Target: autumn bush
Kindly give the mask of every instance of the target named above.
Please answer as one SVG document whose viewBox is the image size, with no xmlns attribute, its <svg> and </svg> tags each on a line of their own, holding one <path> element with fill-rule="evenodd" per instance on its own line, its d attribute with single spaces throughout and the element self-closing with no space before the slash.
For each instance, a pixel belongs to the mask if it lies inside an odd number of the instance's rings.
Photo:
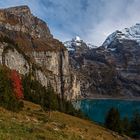
<svg viewBox="0 0 140 140">
<path fill-rule="evenodd" d="M 13 111 L 17 111 L 21 110 L 23 106 L 23 102 L 16 98 L 15 93 L 12 82 L 11 77 L 11 72 L 8 68 L 0 66 L 0 101 L 1 99 L 0 106 L 1 106 L 9 110 Z"/>
<path fill-rule="evenodd" d="M 11 73 L 11 79 L 12 83 L 15 96 L 17 99 L 23 99 L 23 91 L 21 79 L 19 74 L 16 70 L 12 70 Z"/>
</svg>

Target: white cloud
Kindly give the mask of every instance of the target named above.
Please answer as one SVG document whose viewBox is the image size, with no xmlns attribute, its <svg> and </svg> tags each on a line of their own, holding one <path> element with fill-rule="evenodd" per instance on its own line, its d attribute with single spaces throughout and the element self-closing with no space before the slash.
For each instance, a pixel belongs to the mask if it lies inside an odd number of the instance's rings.
<svg viewBox="0 0 140 140">
<path fill-rule="evenodd" d="M 99 11 L 101 16 L 99 23 L 95 25 L 94 22 L 95 18 L 92 19 L 93 23 L 93 27 L 94 26 L 91 30 L 87 38 L 88 41 L 91 41 L 96 44 L 101 45 L 108 35 L 116 30 L 120 30 L 126 27 L 128 27 L 135 24 L 135 23 L 140 22 L 139 10 L 140 8 L 140 1 L 138 0 L 105 0 L 107 1 Z"/>
</svg>

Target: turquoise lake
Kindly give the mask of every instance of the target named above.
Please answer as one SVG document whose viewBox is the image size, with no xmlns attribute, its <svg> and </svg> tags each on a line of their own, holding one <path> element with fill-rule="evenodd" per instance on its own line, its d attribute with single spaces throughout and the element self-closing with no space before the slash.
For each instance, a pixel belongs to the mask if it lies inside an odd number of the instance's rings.
<svg viewBox="0 0 140 140">
<path fill-rule="evenodd" d="M 94 121 L 102 124 L 103 122 L 104 124 L 104 120 L 107 113 L 110 108 L 113 107 L 118 108 L 122 119 L 123 118 L 126 116 L 130 119 L 132 118 L 133 113 L 137 111 L 138 112 L 140 112 L 140 101 L 136 101 L 122 100 L 105 99 L 90 100 L 86 99 L 87 100 L 82 100 L 77 102 L 76 104 L 75 102 L 76 107 L 80 108 L 84 114 L 88 116 L 90 119 Z"/>
</svg>

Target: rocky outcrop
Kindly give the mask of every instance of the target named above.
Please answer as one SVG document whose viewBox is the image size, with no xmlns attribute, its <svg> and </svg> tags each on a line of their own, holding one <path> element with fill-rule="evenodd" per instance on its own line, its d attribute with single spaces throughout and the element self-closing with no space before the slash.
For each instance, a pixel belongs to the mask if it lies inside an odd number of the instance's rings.
<svg viewBox="0 0 140 140">
<path fill-rule="evenodd" d="M 47 25 L 45 22 L 32 15 L 30 9 L 26 6 L 19 7 L 14 7 L 0 10 L 0 35 L 9 37 L 14 42 L 1 39 L 0 50 L 0 63 L 7 66 L 11 69 L 15 69 L 19 71 L 23 75 L 33 72 L 35 77 L 43 86 L 48 87 L 49 84 L 51 84 L 57 94 L 64 98 L 68 100 L 76 99 L 80 94 L 80 87 L 75 74 L 70 71 L 69 61 L 68 57 L 68 53 L 62 43 L 57 40 L 53 38 Z"/>
<path fill-rule="evenodd" d="M 19 32 L 30 34 L 32 37 L 37 38 L 50 38 L 53 36 L 50 33 L 50 31 L 45 22 L 32 15 L 30 9 L 29 10 L 28 6 L 22 6 L 18 7 L 14 7 L 0 10 L 0 25 L 1 29 L 4 28 L 8 30 Z"/>
<path fill-rule="evenodd" d="M 24 75 L 28 73 L 29 73 L 29 64 L 27 60 L 25 59 L 23 55 L 19 53 L 16 49 L 13 48 L 13 49 L 8 48 L 8 44 L 4 44 L 6 45 L 1 45 L 3 46 L 3 50 L 1 60 L 3 61 L 1 61 L 3 65 L 5 65 L 11 69 L 16 69 L 20 73 Z M 1 50 L 2 52 L 2 47 Z"/>
</svg>

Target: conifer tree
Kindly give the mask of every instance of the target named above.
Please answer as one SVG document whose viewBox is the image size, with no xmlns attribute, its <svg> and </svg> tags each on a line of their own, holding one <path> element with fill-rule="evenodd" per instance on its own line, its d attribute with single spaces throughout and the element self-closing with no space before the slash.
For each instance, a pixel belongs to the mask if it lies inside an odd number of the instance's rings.
<svg viewBox="0 0 140 140">
<path fill-rule="evenodd" d="M 113 108 L 112 108 L 108 111 L 105 121 L 105 126 L 110 129 L 117 132 L 122 133 L 122 129 L 121 124 L 120 114 L 118 110 L 119 109 Z"/>
</svg>

